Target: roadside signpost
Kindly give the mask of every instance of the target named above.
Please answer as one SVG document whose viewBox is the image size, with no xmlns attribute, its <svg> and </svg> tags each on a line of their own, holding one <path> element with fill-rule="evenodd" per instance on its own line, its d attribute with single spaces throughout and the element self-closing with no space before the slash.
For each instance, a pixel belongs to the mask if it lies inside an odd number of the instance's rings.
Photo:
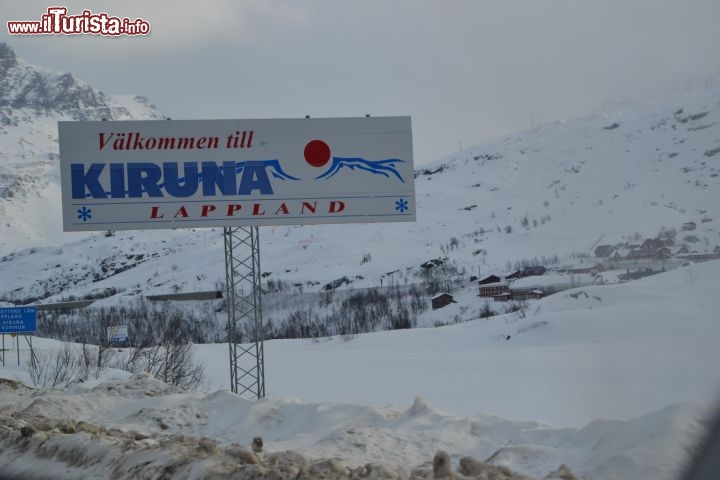
<svg viewBox="0 0 720 480">
<path fill-rule="evenodd" d="M 127 346 L 128 342 L 129 342 L 128 329 L 127 325 L 117 325 L 113 326 L 107 326 L 107 341 L 110 346 Z"/>
<path fill-rule="evenodd" d="M 232 392 L 265 397 L 263 336 L 260 285 L 259 226 L 415 221 L 414 174 L 410 117 L 356 117 L 348 118 L 233 120 L 202 120 L 58 122 L 64 231 L 102 231 L 112 229 L 162 229 L 208 227 L 223 227 L 224 233 L 229 342 Z M 241 343 L 239 332 L 243 322 L 250 324 L 251 345 Z"/>
<path fill-rule="evenodd" d="M 31 333 L 36 331 L 36 320 L 37 316 L 35 306 L 22 306 L 20 307 L 8 307 L 0 308 L 0 333 Z"/>
<path fill-rule="evenodd" d="M 31 362 L 35 362 L 35 356 L 32 345 L 32 335 L 28 335 L 36 332 L 37 315 L 35 306 L 21 306 L 19 307 L 4 307 L 0 308 L 0 332 L 2 335 L 2 363 L 5 367 L 5 356 L 6 351 L 5 344 L 5 334 L 9 334 L 14 338 L 17 354 L 18 365 L 20 365 L 20 333 L 25 338 L 30 348 L 31 358 Z"/>
</svg>

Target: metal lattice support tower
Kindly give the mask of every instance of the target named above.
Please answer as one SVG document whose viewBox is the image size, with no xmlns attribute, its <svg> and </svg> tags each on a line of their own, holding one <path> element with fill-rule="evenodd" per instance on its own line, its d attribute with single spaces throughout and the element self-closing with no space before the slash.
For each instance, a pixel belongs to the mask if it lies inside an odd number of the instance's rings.
<svg viewBox="0 0 720 480">
<path fill-rule="evenodd" d="M 239 395 L 258 399 L 265 397 L 264 358 L 262 314 L 261 303 L 261 288 L 259 242 L 259 227 L 224 227 L 225 262 L 226 270 L 226 293 L 228 313 L 228 337 L 230 360 L 231 391 Z"/>
</svg>

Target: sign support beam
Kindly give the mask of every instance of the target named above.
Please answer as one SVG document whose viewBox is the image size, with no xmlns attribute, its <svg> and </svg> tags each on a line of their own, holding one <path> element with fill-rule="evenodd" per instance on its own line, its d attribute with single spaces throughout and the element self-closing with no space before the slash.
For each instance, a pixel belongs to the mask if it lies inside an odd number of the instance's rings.
<svg viewBox="0 0 720 480">
<path fill-rule="evenodd" d="M 226 272 L 226 296 L 228 315 L 228 341 L 230 353 L 230 376 L 231 392 L 253 399 L 265 398 L 264 351 L 264 336 L 262 320 L 259 239 L 259 229 L 256 225 L 246 227 L 224 227 L 225 266 Z"/>
</svg>

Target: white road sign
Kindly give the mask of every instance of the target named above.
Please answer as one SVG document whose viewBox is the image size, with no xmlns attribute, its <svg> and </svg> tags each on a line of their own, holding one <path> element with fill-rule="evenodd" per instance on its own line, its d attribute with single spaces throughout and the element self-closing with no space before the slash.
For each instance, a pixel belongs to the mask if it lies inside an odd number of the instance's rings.
<svg viewBox="0 0 720 480">
<path fill-rule="evenodd" d="M 115 229 L 143 229 L 230 226 L 415 221 L 414 176 L 410 117 L 364 117 L 353 118 L 247 120 L 220 120 L 89 122 L 59 122 L 63 219 L 65 231 L 85 231 Z"/>
</svg>

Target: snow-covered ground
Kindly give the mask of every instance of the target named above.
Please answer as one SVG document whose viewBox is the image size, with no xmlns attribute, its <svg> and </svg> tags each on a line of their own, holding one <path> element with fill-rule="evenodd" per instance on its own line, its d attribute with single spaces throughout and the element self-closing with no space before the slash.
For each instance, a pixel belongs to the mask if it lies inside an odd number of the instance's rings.
<svg viewBox="0 0 720 480">
<path fill-rule="evenodd" d="M 187 453 L 184 449 L 219 451 L 220 459 L 196 458 L 197 466 L 174 465 L 191 478 L 200 478 L 221 463 L 234 443 L 247 447 L 255 435 L 264 438 L 266 455 L 291 449 L 311 459 L 338 459 L 349 469 L 377 462 L 399 474 L 430 461 L 438 448 L 449 452 L 454 466 L 469 455 L 538 479 L 566 463 L 576 475 L 588 479 L 672 479 L 682 467 L 720 398 L 720 382 L 715 371 L 720 359 L 720 333 L 718 285 L 720 261 L 689 266 L 629 283 L 580 287 L 536 301 L 524 319 L 515 313 L 457 325 L 362 335 L 351 339 L 266 341 L 267 399 L 253 402 L 226 392 L 229 378 L 227 344 L 196 346 L 196 355 L 206 367 L 209 378 L 205 393 L 184 393 L 139 375 L 129 380 L 127 372 L 105 371 L 101 379 L 59 391 L 32 392 L 1 386 L 0 409 L 12 425 L 42 425 L 35 416 L 90 422 L 106 433 L 44 434 L 21 441 L 19 431 L 5 431 L 0 462 L 16 472 L 29 468 L 66 470 L 68 476 L 80 474 L 95 478 L 141 464 L 146 455 L 154 460 L 143 468 L 157 472 Z M 2 377 L 28 380 L 26 372 L 15 366 L 14 352 L 9 352 Z M 73 448 L 87 448 L 81 459 L 68 460 L 58 453 Z M 58 341 L 35 338 L 38 349 L 56 348 Z M 213 448 L 196 444 L 203 435 L 212 439 Z M 178 433 L 193 438 L 180 443 Z"/>
<path fill-rule="evenodd" d="M 411 224 L 316 226 L 262 228 L 263 286 L 275 296 L 265 303 L 267 317 L 282 318 L 294 308 L 316 305 L 325 284 L 341 280 L 331 310 L 354 289 L 419 285 L 427 262 L 444 263 L 453 276 L 454 305 L 417 315 L 417 329 L 327 339 L 268 341 L 265 346 L 267 399 L 254 402 L 230 394 L 227 344 L 196 345 L 194 351 L 209 376 L 203 392 L 182 392 L 146 376 L 106 369 L 99 378 L 58 390 L 33 391 L 13 382 L 0 382 L 0 472 L 54 478 L 250 478 L 275 469 L 279 476 L 395 478 L 400 475 L 424 478 L 436 450 L 448 451 L 454 468 L 479 475 L 465 455 L 539 479 L 564 464 L 586 479 L 674 479 L 718 403 L 720 384 L 716 371 L 720 358 L 720 260 L 672 270 L 686 260 L 624 261 L 613 268 L 669 270 L 656 276 L 623 284 L 599 285 L 591 274 L 551 274 L 519 280 L 514 287 L 576 284 L 580 287 L 531 302 L 525 312 L 478 320 L 483 303 L 469 277 L 508 274 L 522 261 L 549 266 L 588 267 L 599 261 L 593 255 L 597 246 L 623 244 L 623 254 L 662 231 L 678 233 L 672 252 L 708 253 L 718 250 L 720 197 L 720 90 L 712 89 L 692 95 L 628 108 L 624 111 L 543 125 L 441 159 L 416 171 L 418 222 Z M 66 74 L 28 65 L 0 43 L 5 69 L 4 97 L 11 100 L 0 115 L 0 298 L 15 303 L 45 303 L 115 293 L 95 305 L 118 306 L 149 294 L 223 289 L 223 236 L 218 229 L 61 235 L 56 121 L 67 119 L 164 118 L 144 97 L 109 97 Z M 16 351 L 9 350 L 0 377 L 30 382 L 26 371 L 14 364 Z M 38 351 L 56 351 L 60 342 L 35 337 Z M 264 437 L 264 452 L 257 456 L 247 449 L 254 436 Z M 617 282 L 622 271 L 602 272 L 602 282 Z"/>
</svg>

